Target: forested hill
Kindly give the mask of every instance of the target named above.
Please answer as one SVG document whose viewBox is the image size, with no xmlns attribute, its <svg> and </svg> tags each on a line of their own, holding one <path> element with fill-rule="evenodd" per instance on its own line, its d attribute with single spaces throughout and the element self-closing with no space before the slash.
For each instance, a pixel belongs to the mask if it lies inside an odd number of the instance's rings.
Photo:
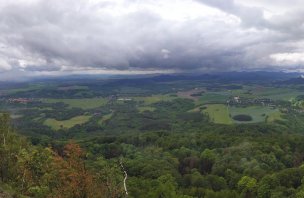
<svg viewBox="0 0 304 198">
<path fill-rule="evenodd" d="M 88 167 L 85 161 L 86 153 L 82 150 L 78 144 L 71 142 L 67 144 L 61 149 L 53 149 L 49 147 L 32 146 L 26 139 L 15 134 L 10 124 L 9 114 L 3 114 L 0 118 L 0 154 L 1 158 L 0 163 L 0 197 L 8 198 L 17 197 L 35 197 L 40 198 L 44 197 L 59 198 L 93 198 L 123 197 L 125 193 L 123 187 L 123 174 L 118 167 L 111 167 L 107 166 L 105 161 L 100 160 L 94 167 Z"/>
<path fill-rule="evenodd" d="M 70 142 L 62 147 L 55 148 L 36 146 L 31 145 L 27 140 L 15 134 L 9 123 L 9 116 L 5 113 L 1 118 L 0 151 L 1 155 L 0 168 L 1 189 L 5 191 L 5 195 L 10 194 L 15 197 L 91 198 L 116 197 L 126 197 L 123 186 L 124 174 L 116 158 L 123 156 L 128 177 L 127 184 L 130 197 L 145 197 L 150 198 L 159 197 L 170 198 L 181 197 L 185 198 L 196 197 L 218 198 L 257 197 L 303 197 L 304 191 L 304 168 L 302 164 L 304 155 L 303 135 L 290 132 L 286 128 L 264 125 L 217 126 L 204 128 L 204 133 L 198 132 L 188 126 L 184 126 L 187 133 L 179 133 L 151 132 L 140 135 L 136 134 L 123 135 L 119 137 L 101 137 L 94 140 L 80 142 L 82 146 L 87 148 L 86 152 L 76 143 Z"/>
</svg>

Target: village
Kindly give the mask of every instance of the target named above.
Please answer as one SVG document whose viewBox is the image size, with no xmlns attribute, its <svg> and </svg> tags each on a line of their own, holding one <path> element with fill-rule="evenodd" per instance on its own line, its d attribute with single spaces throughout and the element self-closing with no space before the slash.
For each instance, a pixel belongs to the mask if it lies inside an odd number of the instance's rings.
<svg viewBox="0 0 304 198">
<path fill-rule="evenodd" d="M 273 100 L 268 98 L 257 98 L 253 99 L 247 98 L 242 98 L 239 96 L 233 96 L 235 97 L 230 97 L 232 98 L 226 101 L 227 105 L 259 105 L 272 107 L 276 107 Z"/>
<path fill-rule="evenodd" d="M 41 100 L 33 98 L 9 98 L 5 100 L 6 102 L 11 103 L 15 103 L 26 104 L 34 102 L 38 102 L 41 101 Z"/>
</svg>

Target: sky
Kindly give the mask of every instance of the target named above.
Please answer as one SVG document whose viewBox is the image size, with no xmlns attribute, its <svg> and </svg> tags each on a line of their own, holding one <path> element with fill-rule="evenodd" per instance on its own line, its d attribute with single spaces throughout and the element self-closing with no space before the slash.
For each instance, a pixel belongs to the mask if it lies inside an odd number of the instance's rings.
<svg viewBox="0 0 304 198">
<path fill-rule="evenodd" d="M 50 0 L 0 0 L 0 76 L 1 80 L 17 78 L 21 79 L 33 76 L 55 76 L 77 74 L 138 74 L 161 73 L 189 73 L 227 71 L 253 71 L 260 70 L 275 71 L 302 72 L 304 68 L 304 1 L 300 0 Z"/>
</svg>

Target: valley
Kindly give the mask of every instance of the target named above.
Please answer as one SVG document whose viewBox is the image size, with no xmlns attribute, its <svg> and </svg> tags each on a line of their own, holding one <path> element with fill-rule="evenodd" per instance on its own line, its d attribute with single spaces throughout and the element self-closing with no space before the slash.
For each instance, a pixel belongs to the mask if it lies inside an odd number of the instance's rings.
<svg viewBox="0 0 304 198">
<path fill-rule="evenodd" d="M 0 106 L 2 114 L 9 113 L 13 127 L 18 135 L 26 138 L 35 149 L 49 148 L 60 154 L 69 146 L 75 147 L 80 146 L 87 155 L 81 158 L 93 174 L 102 175 L 103 180 L 94 177 L 94 182 L 111 181 L 114 188 L 122 195 L 124 191 L 124 181 L 130 197 L 156 197 L 165 192 L 165 197 L 242 197 L 245 192 L 252 197 L 279 193 L 284 197 L 300 192 L 301 185 L 298 181 L 304 176 L 302 165 L 304 158 L 303 136 L 304 124 L 304 95 L 302 83 L 290 84 L 289 79 L 295 78 L 285 74 L 270 81 L 268 77 L 257 80 L 250 78 L 240 80 L 235 73 L 230 79 L 219 74 L 218 76 L 159 76 L 137 78 L 95 79 L 80 80 L 74 79 L 69 81 L 58 79 L 47 81 L 13 84 L 1 90 Z M 244 191 L 241 183 L 249 180 L 255 186 Z M 293 175 L 292 183 L 284 183 L 285 179 L 283 175 Z M 270 176 L 280 187 L 271 186 L 273 181 L 267 181 Z M 30 196 L 38 192 L 26 191 Z M 263 184 L 271 185 L 265 190 Z M 249 73 L 239 75 L 256 75 Z M 123 162 L 124 170 L 120 169 Z M 12 183 L 13 188 L 19 189 Z M 123 180 L 127 173 L 127 179 Z"/>
</svg>

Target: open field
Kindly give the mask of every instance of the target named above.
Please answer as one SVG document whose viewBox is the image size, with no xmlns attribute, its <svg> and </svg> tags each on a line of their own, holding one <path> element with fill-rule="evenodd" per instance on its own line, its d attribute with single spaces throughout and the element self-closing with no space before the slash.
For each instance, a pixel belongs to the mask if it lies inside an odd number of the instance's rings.
<svg viewBox="0 0 304 198">
<path fill-rule="evenodd" d="M 146 106 L 141 106 L 137 107 L 138 111 L 142 113 L 142 112 L 147 111 L 153 111 L 156 109 L 154 107 Z"/>
<path fill-rule="evenodd" d="M 52 129 L 57 130 L 61 129 L 62 128 L 67 128 L 67 129 L 72 127 L 78 124 L 82 124 L 88 121 L 91 117 L 92 116 L 77 116 L 68 120 L 60 121 L 50 118 L 46 119 L 44 123 L 46 125 L 51 127 Z"/>
<path fill-rule="evenodd" d="M 195 108 L 188 111 L 189 112 L 201 112 L 201 106 L 199 106 Z"/>
<path fill-rule="evenodd" d="M 104 105 L 107 103 L 107 99 L 103 98 L 87 98 L 83 99 L 44 99 L 43 102 L 50 103 L 55 103 L 62 102 L 70 106 L 69 107 L 69 108 L 73 108 L 73 107 L 85 109 L 91 109 L 99 107 Z"/>
<path fill-rule="evenodd" d="M 212 122 L 219 124 L 232 124 L 232 121 L 230 117 L 229 116 L 229 112 L 227 106 L 223 104 L 209 104 L 211 105 L 206 105 L 207 108 L 204 111 L 206 114 L 207 112 Z"/>
<path fill-rule="evenodd" d="M 16 114 L 12 114 L 10 115 L 12 119 L 20 118 L 24 116 L 22 115 Z"/>
<path fill-rule="evenodd" d="M 46 88 L 46 85 L 37 83 L 38 84 L 31 84 L 26 87 L 18 88 L 10 89 L 5 91 L 5 93 L 10 94 L 14 94 L 20 92 L 24 92 L 36 90 L 43 89 L 45 86 Z"/>
<path fill-rule="evenodd" d="M 284 115 L 284 114 L 279 111 L 277 111 L 269 115 L 266 119 L 267 122 L 273 122 L 277 120 L 286 120 L 281 117 Z"/>
<path fill-rule="evenodd" d="M 249 90 L 252 90 L 252 88 L 247 86 L 248 87 L 243 87 L 243 89 L 231 90 L 230 92 L 231 96 L 238 96 L 244 98 L 252 99 L 255 98 L 255 94 L 254 96 L 253 93 Z"/>
<path fill-rule="evenodd" d="M 302 94 L 302 92 L 294 89 L 285 88 L 265 87 L 251 87 L 247 86 L 249 87 L 245 87 L 242 89 L 221 91 L 215 92 L 207 92 L 202 94 L 199 101 L 201 104 L 212 103 L 224 103 L 230 98 L 228 97 L 236 96 L 240 96 L 240 97 L 252 99 L 257 98 L 268 98 L 274 100 L 282 100 L 289 101 L 292 99 L 296 98 L 297 96 Z"/>
<path fill-rule="evenodd" d="M 138 102 L 144 102 L 144 104 L 149 105 L 162 101 L 169 101 L 177 98 L 177 97 L 169 95 L 170 94 L 165 94 L 167 95 L 155 95 L 144 97 L 133 97 L 131 98 Z"/>
<path fill-rule="evenodd" d="M 227 124 L 238 123 L 236 124 L 245 123 L 252 123 L 265 122 L 267 117 L 267 122 L 272 122 L 276 120 L 282 120 L 281 116 L 283 115 L 278 109 L 274 109 L 270 107 L 257 106 L 241 107 L 231 107 L 227 108 L 227 106 L 223 104 L 210 104 L 206 105 L 207 108 L 203 111 L 209 115 L 211 121 L 215 123 L 222 124 Z M 249 121 L 240 121 L 234 120 L 231 118 L 238 115 L 247 115 L 249 116 L 253 119 Z M 199 109 L 197 108 L 191 111 L 197 110 Z"/>
<path fill-rule="evenodd" d="M 282 88 L 263 87 L 259 87 L 253 90 L 252 91 L 253 95 L 257 96 L 258 97 L 264 97 L 269 98 L 273 100 L 283 100 L 288 101 L 302 94 L 302 92 L 294 89 Z"/>
<path fill-rule="evenodd" d="M 233 117 L 237 115 L 248 115 L 252 117 L 252 120 L 250 121 L 238 121 L 234 120 L 235 123 L 252 123 L 265 122 L 267 116 L 270 116 L 279 112 L 279 110 L 278 109 L 274 109 L 270 107 L 256 106 L 251 106 L 247 107 L 229 107 L 229 112 L 232 118 Z M 274 116 L 270 119 L 274 119 L 278 116 Z"/>
<path fill-rule="evenodd" d="M 108 114 L 103 116 L 102 117 L 98 122 L 99 125 L 101 125 L 108 120 L 111 119 L 112 115 L 112 113 Z"/>
</svg>

